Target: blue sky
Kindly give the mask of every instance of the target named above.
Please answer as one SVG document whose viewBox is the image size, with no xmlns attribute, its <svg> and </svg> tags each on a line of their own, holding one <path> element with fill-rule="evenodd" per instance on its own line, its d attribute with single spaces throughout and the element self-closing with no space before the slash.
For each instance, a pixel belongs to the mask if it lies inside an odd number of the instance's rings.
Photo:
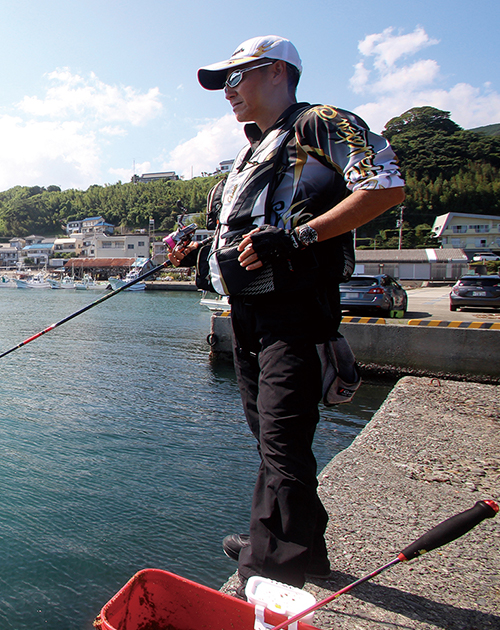
<svg viewBox="0 0 500 630">
<path fill-rule="evenodd" d="M 450 112 L 453 120 L 466 129 L 500 122 L 500 1 L 428 0 L 342 1 L 255 0 L 251 3 L 155 0 L 144 3 L 127 0 L 31 0 L 0 0 L 0 55 L 2 59 L 0 102 L 0 191 L 16 185 L 57 185 L 64 189 L 130 181 L 134 168 L 137 174 L 173 169 L 185 179 L 215 170 L 221 160 L 232 158 L 244 142 L 241 126 L 235 122 L 222 92 L 207 92 L 198 85 L 196 71 L 201 66 L 228 58 L 241 42 L 256 35 L 277 34 L 291 39 L 298 49 L 305 67 L 298 91 L 298 100 L 335 105 L 359 113 L 375 131 L 381 131 L 388 120 L 415 106 L 431 105 Z"/>
</svg>

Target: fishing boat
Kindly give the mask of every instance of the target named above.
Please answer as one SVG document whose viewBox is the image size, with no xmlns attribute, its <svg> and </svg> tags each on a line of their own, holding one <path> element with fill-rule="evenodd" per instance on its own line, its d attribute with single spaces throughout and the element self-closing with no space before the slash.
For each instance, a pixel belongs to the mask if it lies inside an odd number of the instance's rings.
<svg viewBox="0 0 500 630">
<path fill-rule="evenodd" d="M 112 277 L 109 278 L 109 282 L 113 291 L 124 286 L 128 283 L 138 278 L 141 274 L 139 270 L 132 270 L 127 273 L 124 279 L 120 278 Z M 142 281 L 135 284 L 124 290 L 128 291 L 141 291 L 146 289 L 146 283 Z"/>
<path fill-rule="evenodd" d="M 210 311 L 230 311 L 231 307 L 230 305 L 228 296 L 223 296 L 213 293 L 207 291 L 203 291 L 202 296 L 200 300 L 200 304 L 207 307 Z"/>
<path fill-rule="evenodd" d="M 0 288 L 17 288 L 17 285 L 15 281 L 10 278 L 6 278 L 5 276 L 1 276 L 0 279 Z"/>
<path fill-rule="evenodd" d="M 47 278 L 47 281 L 51 284 L 51 288 L 56 289 L 75 289 L 75 283 L 74 278 L 68 276 L 64 276 L 59 280 L 54 279 L 50 278 Z"/>
<path fill-rule="evenodd" d="M 48 289 L 52 288 L 50 283 L 41 272 L 30 279 L 17 279 L 15 280 L 17 287 L 23 289 Z"/>
<path fill-rule="evenodd" d="M 109 282 L 113 290 L 118 289 L 138 278 L 149 269 L 152 268 L 152 263 L 150 259 L 138 258 L 133 264 L 130 270 L 126 275 L 124 279 L 120 278 L 110 277 Z M 140 281 L 124 290 L 129 291 L 141 291 L 146 289 L 146 282 Z"/>
<path fill-rule="evenodd" d="M 92 289 L 100 290 L 104 290 L 108 286 L 108 282 L 101 282 L 97 281 L 89 274 L 85 274 L 82 280 L 75 282 L 74 288 L 78 290 L 94 290 Z"/>
</svg>

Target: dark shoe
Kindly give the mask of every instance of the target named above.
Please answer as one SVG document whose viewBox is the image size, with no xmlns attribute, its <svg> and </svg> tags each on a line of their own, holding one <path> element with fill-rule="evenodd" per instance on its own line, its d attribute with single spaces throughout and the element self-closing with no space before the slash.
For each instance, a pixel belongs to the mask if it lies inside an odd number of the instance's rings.
<svg viewBox="0 0 500 630">
<path fill-rule="evenodd" d="M 245 591 L 246 585 L 248 580 L 244 578 L 238 573 L 239 582 L 239 586 L 237 587 L 235 592 L 235 596 L 245 601 L 247 601 L 247 599 Z"/>
<path fill-rule="evenodd" d="M 306 571 L 306 578 L 321 579 L 328 579 L 331 574 L 330 562 L 327 557 L 324 560 L 318 561 L 313 560 L 308 567 Z"/>
<path fill-rule="evenodd" d="M 247 534 L 232 534 L 227 536 L 223 539 L 222 546 L 224 552 L 229 558 L 233 560 L 238 561 L 241 549 L 250 545 L 250 536 Z"/>
</svg>

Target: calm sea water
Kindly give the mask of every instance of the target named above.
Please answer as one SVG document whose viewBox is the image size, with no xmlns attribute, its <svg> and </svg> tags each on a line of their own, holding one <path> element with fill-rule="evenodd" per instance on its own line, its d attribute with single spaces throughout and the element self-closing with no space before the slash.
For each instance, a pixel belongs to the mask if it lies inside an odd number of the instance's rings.
<svg viewBox="0 0 500 630">
<path fill-rule="evenodd" d="M 138 570 L 148 567 L 162 568 L 217 589 L 236 568 L 222 553 L 220 543 L 226 533 L 246 530 L 253 481 L 258 464 L 254 441 L 243 419 L 234 373 L 230 365 L 214 365 L 209 361 L 207 339 L 211 312 L 199 305 L 199 294 L 179 292 L 123 292 L 0 360 L 1 377 L 0 408 L 0 547 L 2 566 L 0 573 L 0 628 L 18 630 L 89 630 L 102 605 Z M 0 353 L 101 296 L 95 292 L 4 289 L 0 291 Z M 320 468 L 351 442 L 387 396 L 389 387 L 364 384 L 352 405 L 325 411 L 316 435 L 315 448 Z"/>
</svg>

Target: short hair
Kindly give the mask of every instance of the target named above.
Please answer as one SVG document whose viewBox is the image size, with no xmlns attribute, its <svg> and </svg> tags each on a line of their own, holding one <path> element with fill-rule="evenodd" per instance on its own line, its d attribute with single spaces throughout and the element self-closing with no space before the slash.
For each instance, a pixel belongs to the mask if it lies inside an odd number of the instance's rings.
<svg viewBox="0 0 500 630">
<path fill-rule="evenodd" d="M 288 87 L 289 91 L 294 95 L 295 95 L 301 74 L 298 68 L 292 64 L 285 62 L 286 68 L 287 69 Z"/>
</svg>

